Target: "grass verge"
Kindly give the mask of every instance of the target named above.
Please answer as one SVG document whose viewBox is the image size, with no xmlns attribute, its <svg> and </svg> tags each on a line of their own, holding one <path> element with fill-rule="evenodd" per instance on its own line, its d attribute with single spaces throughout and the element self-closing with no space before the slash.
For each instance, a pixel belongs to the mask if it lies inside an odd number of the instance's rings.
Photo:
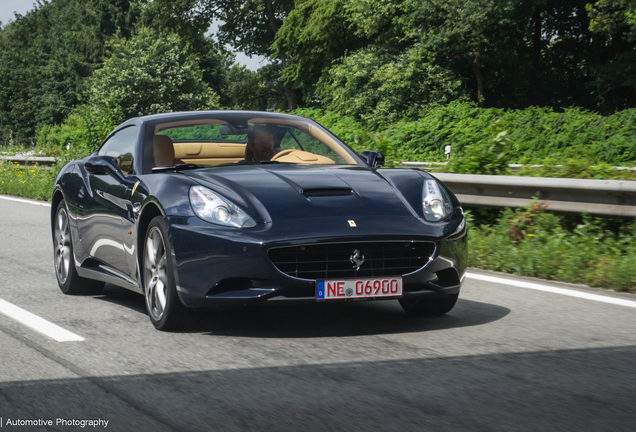
<svg viewBox="0 0 636 432">
<path fill-rule="evenodd" d="M 0 163 L 0 194 L 11 195 L 47 201 L 51 199 L 51 194 L 57 171 L 38 167 L 21 167 L 19 164 L 2 160 Z"/>
<path fill-rule="evenodd" d="M 474 267 L 532 277 L 578 283 L 621 291 L 636 292 L 636 221 L 595 218 L 585 214 L 578 216 L 559 216 L 546 212 L 544 203 L 536 202 L 530 206 L 514 210 L 508 209 L 498 212 L 486 210 L 467 212 L 467 220 L 469 228 L 469 266 Z"/>
</svg>

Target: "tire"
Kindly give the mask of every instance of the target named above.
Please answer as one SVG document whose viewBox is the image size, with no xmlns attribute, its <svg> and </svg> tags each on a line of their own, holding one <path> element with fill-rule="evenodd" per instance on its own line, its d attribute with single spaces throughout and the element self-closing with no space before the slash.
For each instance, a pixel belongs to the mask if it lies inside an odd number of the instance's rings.
<svg viewBox="0 0 636 432">
<path fill-rule="evenodd" d="M 78 274 L 75 266 L 68 211 L 64 199 L 58 205 L 53 222 L 52 230 L 54 250 L 54 262 L 56 277 L 60 288 L 63 293 L 69 295 L 97 295 L 103 290 L 104 282 L 94 280 L 81 277 Z"/>
<path fill-rule="evenodd" d="M 400 299 L 399 302 L 404 311 L 410 315 L 415 316 L 440 316 L 445 314 L 452 310 L 456 303 L 458 298 L 458 294 L 454 294 L 443 298 L 426 298 Z"/>
<path fill-rule="evenodd" d="M 146 232 L 143 249 L 142 269 L 144 292 L 149 318 L 156 329 L 164 331 L 178 330 L 183 325 L 186 309 L 178 297 L 175 284 L 174 272 L 172 264 L 170 244 L 168 240 L 167 226 L 162 216 L 156 216 L 150 223 Z"/>
</svg>

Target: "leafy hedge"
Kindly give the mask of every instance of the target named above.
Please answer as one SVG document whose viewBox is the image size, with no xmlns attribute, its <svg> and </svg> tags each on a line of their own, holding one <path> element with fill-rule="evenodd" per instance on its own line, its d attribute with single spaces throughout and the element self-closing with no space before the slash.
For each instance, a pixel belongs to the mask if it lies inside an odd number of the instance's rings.
<svg viewBox="0 0 636 432">
<path fill-rule="evenodd" d="M 355 147 L 362 145 L 369 149 L 384 149 L 385 153 L 393 154 L 397 160 L 424 161 L 444 161 L 444 147 L 452 145 L 451 170 L 455 172 L 488 173 L 500 173 L 508 163 L 538 164 L 548 161 L 548 165 L 565 163 L 573 159 L 595 164 L 636 166 L 636 109 L 630 109 L 606 116 L 577 108 L 571 108 L 558 113 L 548 108 L 533 107 L 522 110 L 484 109 L 470 103 L 454 102 L 447 105 L 429 109 L 422 117 L 416 120 L 403 120 L 381 129 L 374 129 L 353 118 L 318 109 L 298 109 L 295 113 L 310 117 L 321 123 Z"/>
</svg>

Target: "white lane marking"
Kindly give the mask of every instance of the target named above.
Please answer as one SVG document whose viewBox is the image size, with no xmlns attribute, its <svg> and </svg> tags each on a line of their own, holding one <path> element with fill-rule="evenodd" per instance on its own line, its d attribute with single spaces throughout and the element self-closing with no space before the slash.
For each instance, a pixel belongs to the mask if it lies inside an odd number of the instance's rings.
<svg viewBox="0 0 636 432">
<path fill-rule="evenodd" d="M 636 308 L 636 301 L 634 301 L 607 296 L 600 295 L 574 290 L 555 287 L 547 285 L 539 284 L 508 279 L 472 273 L 466 273 L 466 277 L 472 279 L 524 288 L 564 295 L 612 304 Z"/>
<path fill-rule="evenodd" d="M 0 313 L 1 313 L 59 342 L 78 341 L 84 341 L 84 338 L 73 333 L 36 315 L 10 303 L 0 298 Z"/>
<path fill-rule="evenodd" d="M 50 207 L 51 205 L 50 203 L 40 202 L 38 202 L 34 200 L 30 200 L 15 198 L 0 196 L 0 199 L 2 199 L 10 201 L 20 202 L 35 205 Z"/>
</svg>

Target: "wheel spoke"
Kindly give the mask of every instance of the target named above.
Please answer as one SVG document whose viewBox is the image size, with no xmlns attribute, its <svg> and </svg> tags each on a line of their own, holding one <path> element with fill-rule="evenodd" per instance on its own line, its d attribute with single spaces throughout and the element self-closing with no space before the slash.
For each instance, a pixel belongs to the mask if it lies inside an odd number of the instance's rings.
<svg viewBox="0 0 636 432">
<path fill-rule="evenodd" d="M 61 211 L 58 216 L 58 228 L 60 233 L 62 233 L 64 230 L 64 213 L 65 212 Z"/>
<path fill-rule="evenodd" d="M 63 241 L 63 234 L 59 228 L 57 227 L 56 226 L 55 233 L 55 239 L 56 243 L 59 243 Z"/>
<path fill-rule="evenodd" d="M 165 308 L 166 302 L 166 292 L 165 294 L 166 284 L 160 279 L 159 278 L 156 285 L 155 294 L 156 298 L 158 302 L 157 306 L 161 308 L 161 314 Z"/>
<path fill-rule="evenodd" d="M 155 265 L 156 253 L 154 242 L 152 236 L 149 236 L 146 243 L 146 250 L 147 254 L 148 262 L 151 266 Z"/>
<path fill-rule="evenodd" d="M 163 254 L 162 254 L 157 264 L 157 269 L 165 274 L 166 267 L 167 261 L 165 253 Z"/>
<path fill-rule="evenodd" d="M 163 240 L 159 232 L 160 231 L 154 231 L 153 234 L 153 239 L 155 246 L 155 262 L 154 260 L 155 265 L 159 266 L 159 262 L 161 258 L 164 254 L 165 249 L 164 247 Z"/>
<path fill-rule="evenodd" d="M 61 251 L 62 257 L 62 262 L 64 273 L 64 278 L 68 275 L 71 263 L 71 252 L 70 247 L 66 246 L 64 246 Z"/>
<path fill-rule="evenodd" d="M 62 271 L 62 260 L 63 262 L 62 254 L 60 249 L 59 248 L 56 252 L 55 256 L 56 266 L 56 270 L 57 272 L 61 279 L 62 274 L 61 269 Z"/>
<path fill-rule="evenodd" d="M 157 279 L 153 278 L 149 281 L 146 291 L 147 298 L 149 299 L 151 307 L 153 302 L 152 300 L 155 296 L 154 292 L 156 288 Z"/>
<path fill-rule="evenodd" d="M 148 251 L 148 248 L 146 248 L 146 252 L 144 254 L 144 271 L 149 273 L 148 274 L 152 273 L 151 272 L 151 269 L 153 265 L 152 260 Z"/>
</svg>

